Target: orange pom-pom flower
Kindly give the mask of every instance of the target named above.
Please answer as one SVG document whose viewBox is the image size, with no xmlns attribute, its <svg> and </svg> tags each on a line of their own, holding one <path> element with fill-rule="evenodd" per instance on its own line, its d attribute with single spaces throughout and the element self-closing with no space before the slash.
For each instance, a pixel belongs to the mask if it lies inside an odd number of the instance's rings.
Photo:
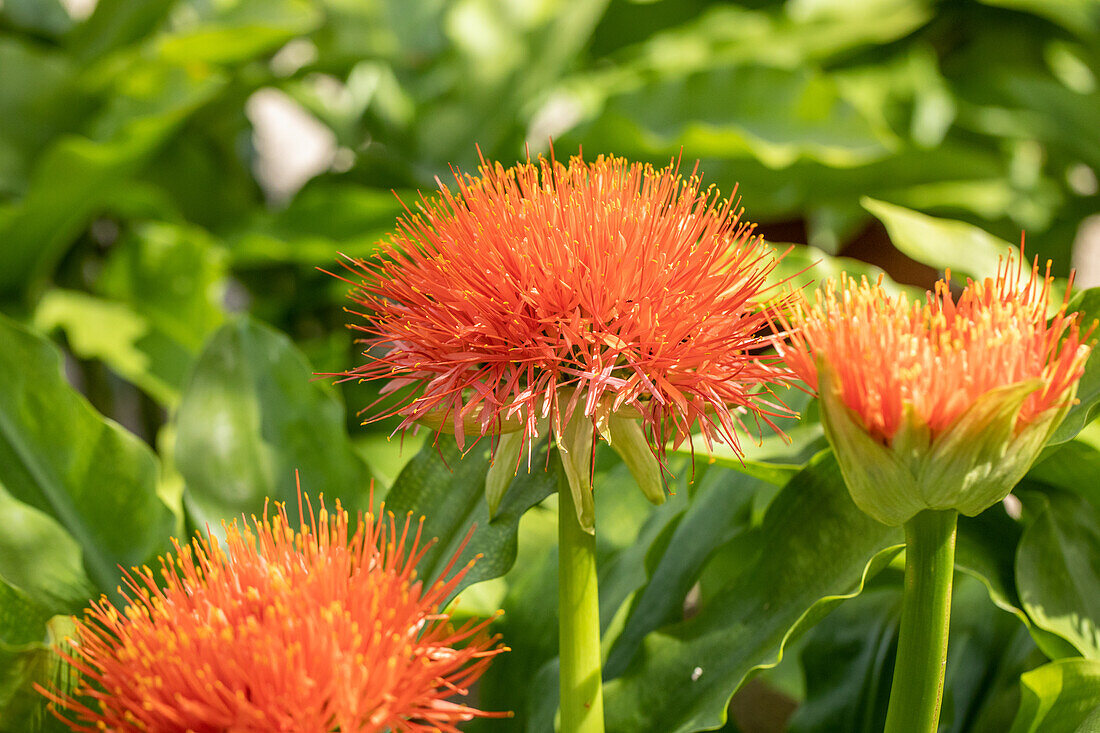
<svg viewBox="0 0 1100 733">
<path fill-rule="evenodd" d="M 830 281 L 811 304 L 803 299 L 784 320 L 792 339 L 779 349 L 794 372 L 820 394 L 825 429 L 856 503 L 871 515 L 891 525 L 902 524 L 921 509 L 955 509 L 972 516 L 1003 498 L 1026 472 L 1071 405 L 1090 350 L 1075 314 L 1066 314 L 1066 303 L 1048 322 L 1047 313 L 1052 279 L 1048 267 L 1045 274 L 1014 257 L 1003 261 L 995 278 L 968 282 L 956 301 L 952 295 L 948 278 L 937 283 L 925 302 L 911 302 L 903 295 L 889 296 L 881 285 L 842 278 L 839 285 Z"/>
<path fill-rule="evenodd" d="M 358 303 L 368 362 L 346 376 L 363 379 L 390 379 L 386 392 L 412 386 L 393 411 L 403 417 L 402 430 L 418 423 L 453 431 L 461 445 L 464 435 L 520 434 L 508 439 L 509 459 L 548 429 L 560 439 L 576 413 L 588 423 L 579 440 L 597 430 L 635 468 L 644 447 L 660 454 L 667 439 L 680 441 L 699 431 L 708 445 L 715 437 L 736 448 L 747 418 L 771 425 L 771 417 L 788 412 L 769 395 L 768 385 L 789 380 L 789 373 L 762 349 L 768 345 L 769 316 L 759 305 L 776 258 L 732 204 L 693 175 L 684 180 L 675 165 L 660 169 L 603 155 L 591 163 L 575 156 L 567 164 L 542 158 L 509 168 L 483 162 L 477 177 L 456 175 L 457 193 L 442 185 L 438 199 L 424 201 L 398 223 L 397 231 L 379 258 L 346 263 L 355 276 L 352 299 Z M 635 471 L 645 491 L 652 470 L 655 464 Z"/>
<path fill-rule="evenodd" d="M 420 543 L 420 528 L 411 538 L 409 519 L 400 527 L 389 517 L 363 515 L 349 540 L 348 514 L 337 505 L 332 515 L 323 508 L 294 531 L 282 506 L 273 517 L 254 521 L 254 528 L 227 525 L 224 547 L 210 533 L 162 558 L 161 584 L 148 567 L 127 575 L 126 606 L 120 610 L 104 597 L 93 603 L 61 654 L 81 675 L 73 696 L 41 690 L 75 719 L 59 715 L 74 730 L 146 731 L 152 733 L 234 731 L 457 731 L 458 722 L 490 715 L 451 699 L 464 693 L 502 647 L 484 633 L 487 621 L 454 628 L 440 609 L 470 566 L 425 588 L 413 569 L 427 546 Z"/>
</svg>

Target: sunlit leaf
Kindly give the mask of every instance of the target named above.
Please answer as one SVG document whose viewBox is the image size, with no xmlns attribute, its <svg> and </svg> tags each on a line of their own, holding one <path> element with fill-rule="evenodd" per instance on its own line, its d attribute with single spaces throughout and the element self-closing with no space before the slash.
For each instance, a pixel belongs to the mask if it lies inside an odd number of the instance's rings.
<svg viewBox="0 0 1100 733">
<path fill-rule="evenodd" d="M 312 376 L 308 363 L 286 336 L 247 317 L 228 323 L 213 335 L 200 356 L 183 392 L 177 414 L 176 466 L 186 481 L 185 505 L 196 525 L 263 512 L 265 498 L 297 506 L 295 471 L 299 471 L 303 488 L 311 497 L 322 493 L 330 499 L 339 499 L 352 511 L 367 509 L 371 475 L 355 451 L 346 430 L 344 407 L 319 383 L 310 383 Z"/>
<path fill-rule="evenodd" d="M 1100 662 L 1082 659 L 1065 659 L 1055 661 L 1024 674 L 1020 680 L 1022 696 L 1019 710 L 1010 733 L 1086 733 L 1093 728 L 1079 727 L 1100 705 Z"/>
<path fill-rule="evenodd" d="M 81 559 L 88 576 L 102 592 L 113 592 L 124 568 L 143 563 L 165 547 L 172 522 L 171 513 L 155 494 L 156 460 L 147 446 L 115 424 L 102 418 L 64 381 L 58 351 L 43 339 L 0 317 L 0 386 L 0 483 L 11 498 L 0 505 L 6 508 L 0 525 L 14 527 L 23 522 L 21 532 L 0 534 L 0 545 L 7 554 L 21 549 L 21 556 L 7 555 L 6 563 L 23 563 L 22 574 L 35 588 L 21 586 L 22 591 L 42 590 L 42 597 L 31 596 L 38 603 L 76 602 L 81 583 L 73 568 Z M 74 543 L 58 536 L 58 526 L 73 537 Z M 7 579 L 14 584 L 16 575 Z"/>
<path fill-rule="evenodd" d="M 883 222 L 895 247 L 916 260 L 941 270 L 949 269 L 958 276 L 989 277 L 996 273 L 999 261 L 1016 250 L 1010 243 L 968 223 L 934 217 L 865 196 L 861 201 L 864 207 Z"/>
<path fill-rule="evenodd" d="M 491 518 L 484 488 L 489 462 L 487 441 L 480 441 L 464 455 L 451 438 L 440 435 L 437 443 L 430 440 L 402 471 L 386 496 L 386 509 L 400 516 L 410 513 L 415 517 L 424 516 L 424 537 L 437 539 L 418 566 L 420 574 L 429 579 L 438 577 L 472 530 L 456 569 L 476 556 L 481 556 L 462 582 L 461 587 L 503 575 L 512 567 L 517 551 L 516 527 L 524 513 L 558 489 L 560 469 L 556 460 L 547 464 L 544 447 L 532 458 L 532 471 L 520 470 Z"/>
<path fill-rule="evenodd" d="M 1023 606 L 1036 625 L 1067 640 L 1083 655 L 1092 659 L 1100 659 L 1100 514 L 1084 499 L 1070 494 L 1056 493 L 1042 498 L 1037 516 L 1025 530 L 1021 539 L 1016 561 L 1016 573 L 1020 596 Z"/>
</svg>

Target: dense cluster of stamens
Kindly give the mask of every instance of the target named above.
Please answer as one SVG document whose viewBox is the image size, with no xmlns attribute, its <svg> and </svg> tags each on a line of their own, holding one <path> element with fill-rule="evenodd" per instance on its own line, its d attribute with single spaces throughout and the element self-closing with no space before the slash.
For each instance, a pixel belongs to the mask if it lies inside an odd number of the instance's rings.
<svg viewBox="0 0 1100 733">
<path fill-rule="evenodd" d="M 293 530 L 284 509 L 249 526 L 228 525 L 224 547 L 212 535 L 200 536 L 161 559 L 160 583 L 148 567 L 127 575 L 126 605 L 121 611 L 105 598 L 94 602 L 61 653 L 81 675 L 73 696 L 42 690 L 73 719 L 57 714 L 75 730 L 148 731 L 453 731 L 458 722 L 486 714 L 448 698 L 463 694 L 501 647 L 484 633 L 487 621 L 454 628 L 440 609 L 466 570 L 424 588 L 413 569 L 423 553 L 419 526 L 411 538 L 409 520 L 397 526 L 392 516 L 360 516 L 356 530 L 349 540 L 348 514 L 337 505 L 334 513 L 308 511 L 299 530 Z"/>
<path fill-rule="evenodd" d="M 816 390 L 819 368 L 830 368 L 842 401 L 875 439 L 888 443 L 900 428 L 908 408 L 936 435 L 949 428 L 978 397 L 996 388 L 1038 378 L 1043 383 L 1024 403 L 1017 419 L 1017 430 L 1049 410 L 1062 405 L 1082 373 L 1089 351 L 1076 314 L 1066 314 L 1066 302 L 1048 322 L 1047 313 L 1051 284 L 1050 265 L 1041 276 L 1037 262 L 1027 269 L 1022 259 L 1012 258 L 1002 262 L 996 277 L 968 282 L 957 300 L 952 295 L 949 278 L 939 281 L 925 302 L 910 302 L 904 295 L 888 296 L 881 285 L 841 278 L 839 286 L 831 282 L 817 294 L 814 303 L 799 302 L 788 319 L 793 339 L 782 351 L 789 367 Z"/>
<path fill-rule="evenodd" d="M 346 262 L 354 276 L 352 299 L 358 303 L 367 363 L 346 375 L 358 379 L 389 379 L 387 393 L 411 386 L 392 411 L 404 417 L 401 427 L 445 421 L 461 442 L 463 431 L 494 435 L 503 430 L 523 430 L 528 441 L 539 432 L 538 423 L 546 419 L 557 434 L 576 408 L 598 422 L 617 410 L 642 419 L 655 448 L 699 430 L 707 441 L 717 437 L 736 447 L 748 414 L 758 423 L 786 411 L 768 394 L 768 384 L 789 380 L 789 373 L 764 352 L 769 318 L 759 306 L 775 258 L 734 206 L 692 175 L 684 181 L 675 165 L 660 169 L 602 155 L 590 164 L 576 156 L 566 164 L 541 158 L 509 168 L 483 162 L 478 177 L 456 175 L 457 192 L 442 186 L 436 200 L 422 200 L 416 213 L 409 211 L 379 258 Z"/>
</svg>

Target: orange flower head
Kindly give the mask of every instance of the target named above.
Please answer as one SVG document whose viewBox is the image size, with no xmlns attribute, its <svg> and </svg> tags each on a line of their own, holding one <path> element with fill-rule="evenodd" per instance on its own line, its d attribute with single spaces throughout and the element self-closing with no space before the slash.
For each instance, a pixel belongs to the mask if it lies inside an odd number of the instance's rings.
<svg viewBox="0 0 1100 733">
<path fill-rule="evenodd" d="M 399 527 L 391 516 L 362 515 L 349 541 L 348 513 L 337 504 L 334 513 L 310 511 L 297 531 L 292 528 L 284 507 L 250 526 L 227 525 L 224 546 L 209 533 L 161 558 L 161 584 L 148 567 L 126 575 L 126 606 L 120 610 L 104 597 L 92 603 L 62 655 L 81 675 L 73 696 L 39 688 L 76 720 L 59 715 L 73 730 L 147 731 L 151 733 L 237 731 L 458 731 L 456 725 L 475 716 L 493 716 L 450 699 L 463 694 L 502 647 L 484 633 L 487 621 L 454 627 L 439 609 L 470 566 L 452 575 L 454 559 L 440 580 L 425 588 L 413 568 L 423 553 L 419 526 L 411 538 L 409 518 Z"/>
<path fill-rule="evenodd" d="M 526 445 L 548 428 L 558 436 L 577 412 L 609 440 L 611 416 L 641 421 L 650 449 L 660 453 L 667 438 L 682 441 L 698 430 L 708 444 L 716 437 L 736 448 L 747 417 L 767 423 L 787 410 L 770 396 L 769 385 L 790 380 L 789 373 L 763 351 L 770 318 L 759 304 L 776 259 L 730 200 L 721 200 L 713 187 L 703 189 L 695 173 L 683 180 L 675 163 L 660 169 L 604 155 L 589 163 L 577 156 L 564 165 L 551 157 L 507 167 L 482 161 L 478 177 L 456 175 L 456 192 L 442 185 L 437 199 L 423 201 L 402 219 L 381 257 L 346 264 L 356 277 L 350 297 L 357 302 L 368 362 L 345 376 L 363 379 L 391 379 L 384 392 L 413 387 L 392 411 L 404 418 L 400 430 L 418 423 L 453 430 L 461 446 L 464 434 L 493 435 L 519 430 Z"/>
<path fill-rule="evenodd" d="M 841 278 L 840 285 L 830 281 L 811 304 L 804 298 L 784 320 L 792 339 L 780 349 L 791 369 L 820 394 L 825 427 L 852 492 L 878 495 L 876 502 L 864 496 L 864 502 L 888 504 L 868 513 L 897 525 L 922 508 L 955 508 L 972 515 L 1001 499 L 1024 474 L 1071 405 L 1090 350 L 1076 314 L 1066 314 L 1067 299 L 1052 319 L 1046 318 L 1052 280 L 1049 262 L 1042 276 L 1037 261 L 1028 269 L 1018 257 L 1003 259 L 996 277 L 968 282 L 956 301 L 952 294 L 948 274 L 922 302 L 910 303 L 904 295 L 888 296 L 881 285 Z M 872 472 L 878 453 L 891 454 L 887 462 L 910 477 L 876 481 L 863 492 L 852 487 Z M 963 473 L 948 476 L 952 466 Z"/>
</svg>

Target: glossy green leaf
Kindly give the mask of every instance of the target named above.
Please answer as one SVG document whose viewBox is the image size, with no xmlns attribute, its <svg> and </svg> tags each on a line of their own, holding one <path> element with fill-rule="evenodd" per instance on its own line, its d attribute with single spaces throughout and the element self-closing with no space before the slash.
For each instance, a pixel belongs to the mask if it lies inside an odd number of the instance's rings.
<svg viewBox="0 0 1100 733">
<path fill-rule="evenodd" d="M 807 688 L 806 699 L 795 712 L 789 724 L 790 733 L 812 733 L 843 730 L 847 733 L 878 733 L 884 724 L 900 608 L 900 592 L 889 587 L 866 591 L 861 596 L 844 603 L 814 628 L 802 653 L 802 664 L 805 671 Z"/>
<path fill-rule="evenodd" d="M 1016 551 L 1022 532 L 1020 523 L 1009 517 L 1002 505 L 995 505 L 975 517 L 959 516 L 956 544 L 956 569 L 981 581 L 985 585 L 993 603 L 1003 610 L 1015 615 L 1022 622 L 1030 626 L 1030 621 L 1024 611 L 1016 589 L 1015 568 Z"/>
<path fill-rule="evenodd" d="M 34 326 L 41 332 L 50 333 L 56 330 L 64 331 L 70 348 L 77 358 L 102 360 L 118 373 L 160 399 L 174 394 L 171 385 L 151 372 L 148 356 L 136 347 L 136 342 L 145 337 L 151 329 L 150 324 L 126 304 L 109 301 L 77 291 L 54 289 L 42 295 L 35 313 Z"/>
<path fill-rule="evenodd" d="M 934 217 L 869 197 L 861 199 L 862 206 L 883 222 L 895 247 L 919 262 L 932 266 L 941 271 L 950 268 L 956 276 L 987 277 L 996 274 L 999 260 L 1016 250 L 1013 245 L 973 225 L 964 222 Z"/>
<path fill-rule="evenodd" d="M 156 222 L 145 222 L 137 225 L 113 246 L 97 283 L 97 290 L 104 296 L 130 304 L 183 349 L 197 355 L 209 335 L 224 321 L 223 303 L 226 286 L 227 258 L 218 241 L 201 228 Z"/>
<path fill-rule="evenodd" d="M 790 733 L 826 733 L 837 730 L 847 733 L 878 733 L 884 726 L 893 671 L 901 603 L 901 574 L 895 583 L 864 592 L 860 597 L 847 601 L 812 630 L 801 655 L 807 678 L 807 696 L 790 721 Z M 976 579 L 957 576 L 953 592 L 945 687 L 940 730 L 946 733 L 1007 729 L 1015 706 L 1005 709 L 1004 696 L 1016 691 L 1019 674 L 1026 670 L 1036 651 L 1026 631 L 1014 618 L 991 605 L 985 589 Z M 977 718 L 984 720 L 986 727 L 973 727 Z"/>
<path fill-rule="evenodd" d="M 899 549 L 900 532 L 868 518 L 852 504 L 833 456 L 824 453 L 793 479 L 772 503 L 760 531 L 759 542 L 767 549 L 692 619 L 648 634 L 634 663 L 605 689 L 608 726 L 611 731 L 657 731 L 668 733 L 720 727 L 725 721 L 728 699 L 753 670 L 774 665 L 781 659 L 785 643 L 820 619 L 842 599 L 859 594 L 866 578 L 879 570 Z"/>
<path fill-rule="evenodd" d="M 59 521 L 48 513 L 15 499 L 0 483 L 0 515 L 6 523 L 6 530 L 0 537 L 0 582 L 7 582 L 24 594 L 37 605 L 55 614 L 76 613 L 98 592 L 84 567 L 82 550 L 78 542 Z"/>
<path fill-rule="evenodd" d="M 1023 606 L 1036 625 L 1067 640 L 1083 655 L 1092 659 L 1100 659 L 1100 513 L 1083 498 L 1065 493 L 1053 493 L 1039 500 L 1041 507 L 1033 521 L 1026 528 L 1020 541 L 1016 562 L 1017 581 Z"/>
<path fill-rule="evenodd" d="M 11 526 L 22 516 L 31 522 L 25 530 L 41 540 L 57 535 L 54 521 L 74 538 L 75 546 L 45 544 L 22 558 L 27 576 L 56 576 L 58 583 L 47 583 L 51 588 L 66 587 L 71 592 L 57 593 L 70 603 L 79 578 L 74 578 L 73 555 L 78 549 L 87 573 L 100 591 L 112 592 L 120 579 L 119 565 L 126 568 L 143 563 L 165 547 L 172 522 L 171 513 L 155 494 L 156 460 L 149 448 L 117 425 L 102 418 L 65 382 L 57 350 L 43 339 L 0 317 L 0 386 L 0 483 L 13 500 L 2 503 L 7 509 L 0 525 Z M 25 540 L 18 532 L 1 541 L 9 554 Z M 33 598 L 37 603 L 55 603 L 57 599 Z"/>
<path fill-rule="evenodd" d="M 1055 661 L 1024 674 L 1020 681 L 1022 696 L 1019 710 L 1010 733 L 1074 733 L 1080 730 L 1079 726 L 1100 706 L 1100 661 L 1081 659 L 1065 659 Z"/>
<path fill-rule="evenodd" d="M 344 408 L 324 385 L 313 382 L 309 364 L 285 335 L 245 317 L 223 326 L 213 335 L 197 361 L 181 397 L 177 415 L 176 464 L 186 483 L 185 504 L 196 525 L 262 512 L 265 498 L 297 505 L 295 471 L 299 471 L 303 490 L 312 496 L 323 494 L 330 499 L 339 498 L 350 511 L 367 508 L 371 475 L 354 450 L 346 430 Z"/>
<path fill-rule="evenodd" d="M 558 474 L 561 469 L 556 460 L 547 463 L 545 446 L 539 448 L 532 458 L 530 474 L 523 468 L 512 482 L 491 519 L 485 495 L 485 478 L 489 466 L 488 445 L 484 439 L 462 454 L 451 436 L 438 435 L 438 441 L 430 440 L 402 471 L 386 496 L 385 508 L 400 517 L 410 512 L 414 519 L 424 516 L 423 537 L 438 540 L 425 554 L 417 570 L 426 579 L 437 579 L 470 535 L 455 567 L 459 568 L 477 556 L 481 556 L 462 582 L 460 588 L 502 575 L 512 567 L 517 551 L 516 527 L 524 513 L 542 501 L 557 489 Z"/>
</svg>

